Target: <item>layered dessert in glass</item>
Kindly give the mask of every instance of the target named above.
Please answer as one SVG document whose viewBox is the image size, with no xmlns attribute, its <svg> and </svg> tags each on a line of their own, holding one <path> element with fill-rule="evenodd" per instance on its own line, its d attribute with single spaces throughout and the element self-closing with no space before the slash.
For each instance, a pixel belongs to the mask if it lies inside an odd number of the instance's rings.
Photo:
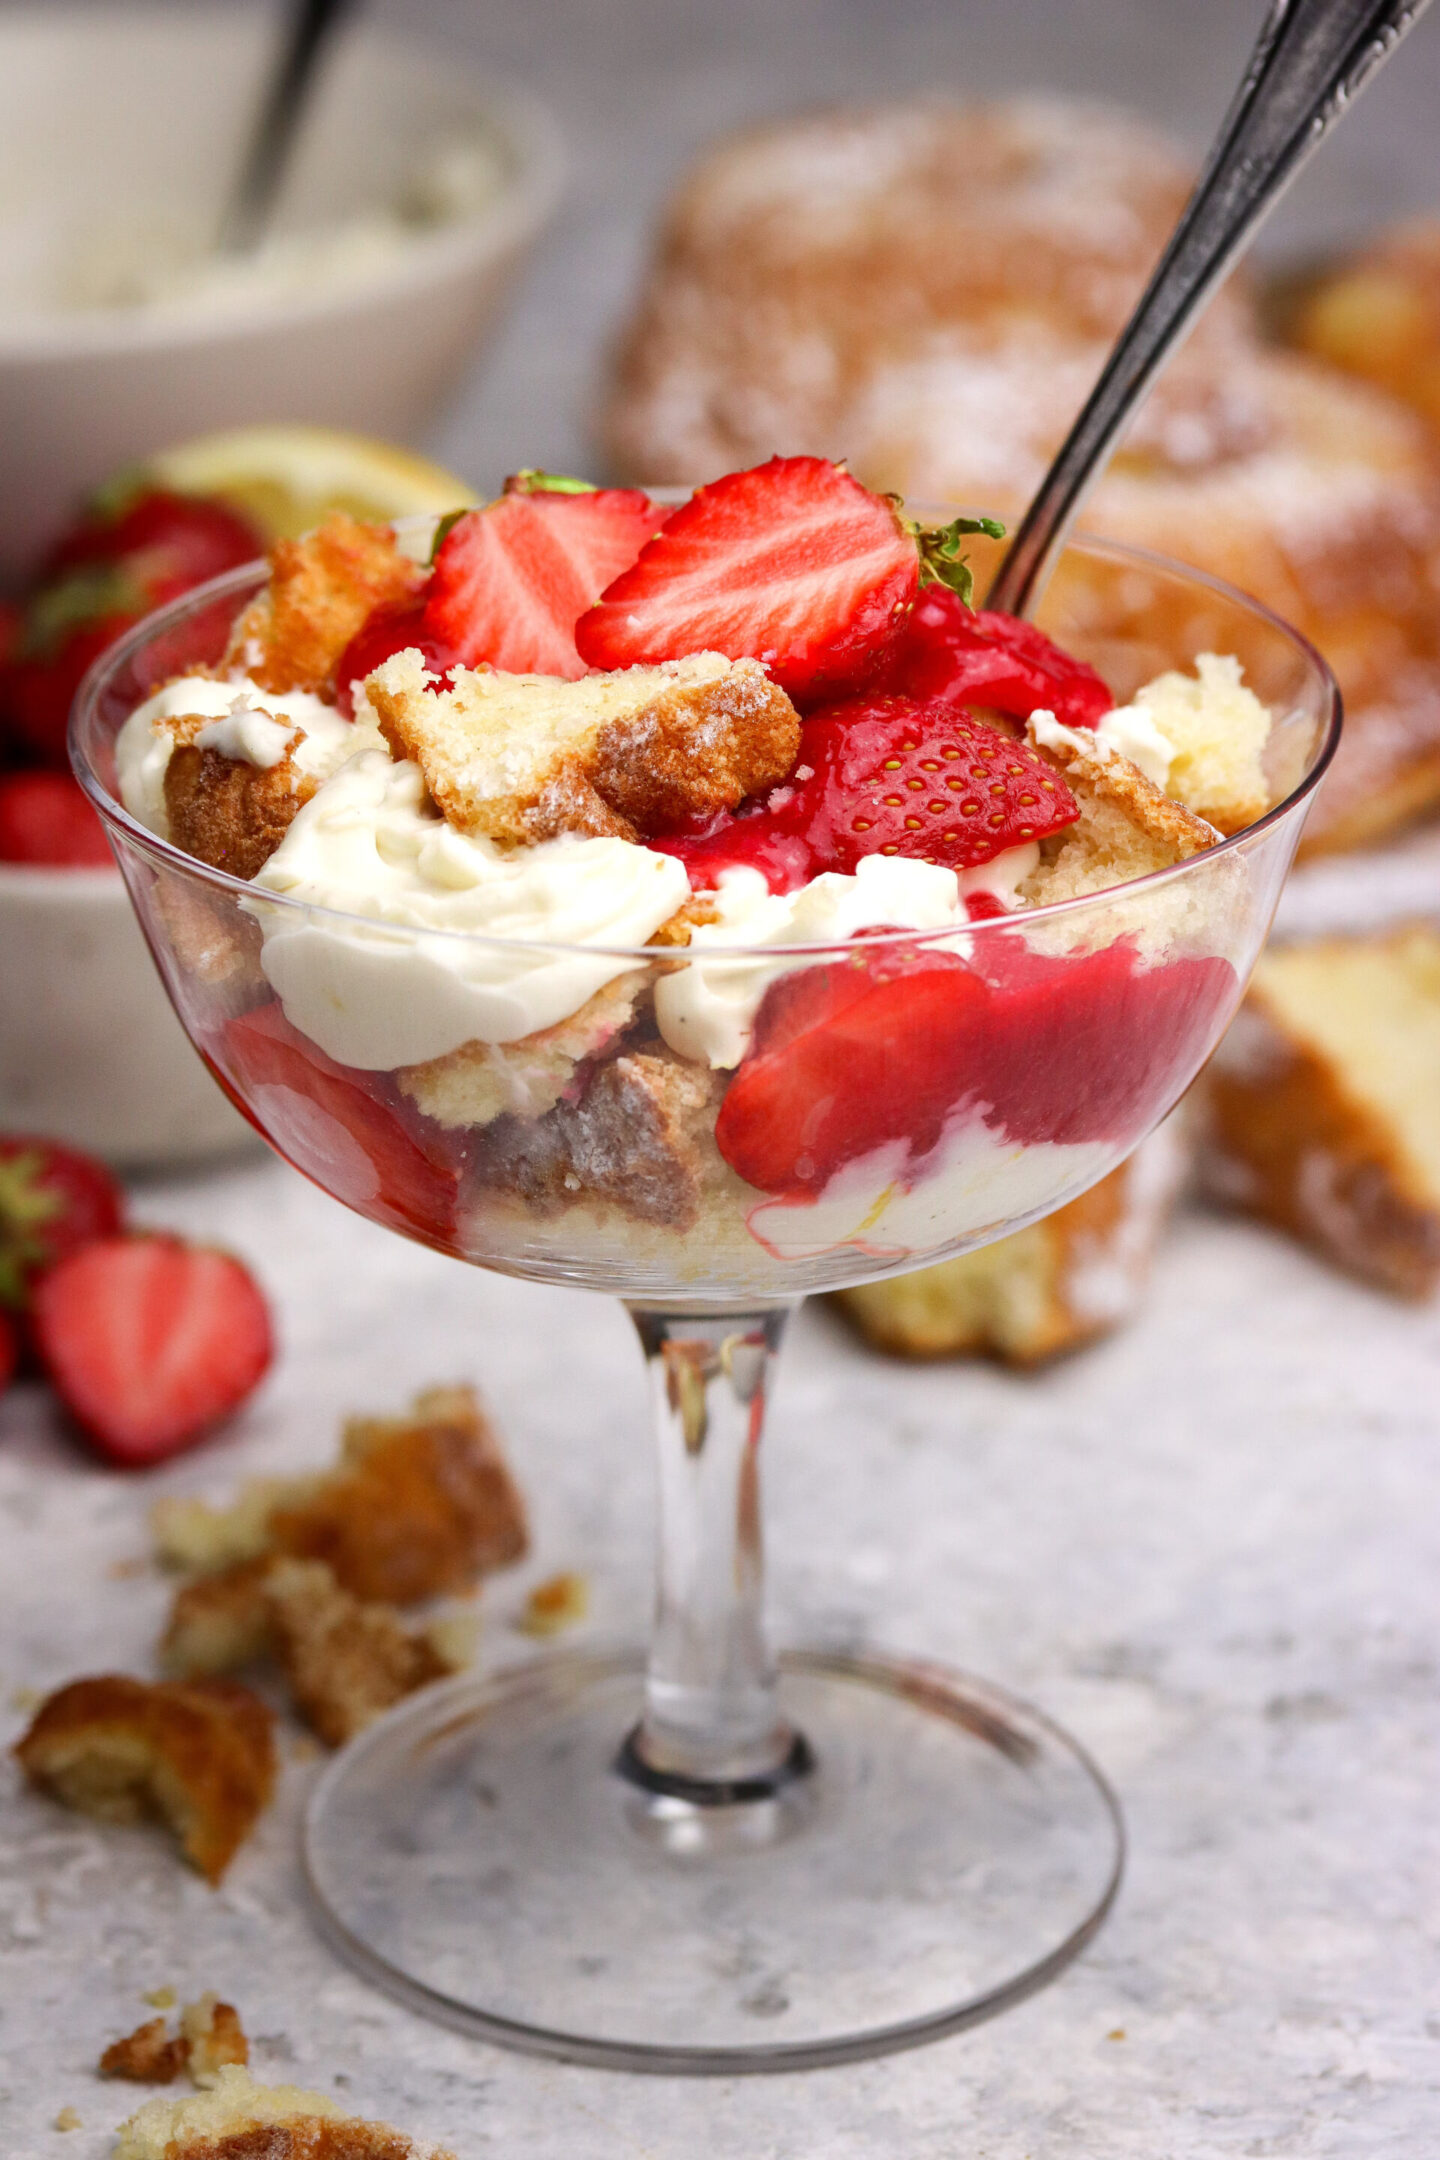
<svg viewBox="0 0 1440 2160">
<path fill-rule="evenodd" d="M 346 1956 L 417 2007 L 494 2039 L 579 2061 L 712 2073 L 822 2064 L 910 2045 L 1003 2008 L 1056 1974 L 1094 1934 L 1117 1891 L 1123 1846 L 1117 1801 L 1080 1745 L 1008 1693 L 917 1659 L 770 1648 L 763 1610 L 761 1436 L 785 1319 L 802 1295 L 920 1266 L 1002 1236 L 1068 1201 L 1115 1167 L 1173 1106 L 1237 1007 L 1339 725 L 1333 682 L 1303 640 L 1238 593 L 1157 557 L 1095 541 L 1068 550 L 1038 626 L 972 607 L 964 551 L 991 547 L 989 520 L 916 516 L 825 460 L 797 456 L 731 475 L 674 502 L 524 471 L 486 507 L 402 531 L 338 519 L 139 625 L 90 676 L 71 725 L 75 765 L 108 828 L 159 967 L 192 1039 L 234 1100 L 282 1156 L 363 1215 L 469 1262 L 623 1296 L 649 1362 L 660 1455 L 657 1611 L 649 1652 L 583 1650 L 426 1689 L 351 1743 L 311 1798 L 305 1862 L 323 1923 Z"/>
</svg>

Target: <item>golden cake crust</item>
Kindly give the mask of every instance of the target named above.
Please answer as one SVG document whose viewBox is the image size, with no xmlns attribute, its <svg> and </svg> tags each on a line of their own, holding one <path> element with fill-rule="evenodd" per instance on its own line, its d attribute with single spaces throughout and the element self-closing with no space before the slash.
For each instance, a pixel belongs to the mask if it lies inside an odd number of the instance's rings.
<svg viewBox="0 0 1440 2160">
<path fill-rule="evenodd" d="M 1204 1077 L 1206 1183 L 1217 1196 L 1279 1226 L 1350 1271 L 1403 1296 L 1426 1297 L 1440 1280 L 1440 934 L 1421 926 L 1384 937 L 1328 940 L 1263 955 L 1241 1012 Z"/>
<path fill-rule="evenodd" d="M 389 526 L 363 523 L 338 510 L 302 539 L 278 541 L 270 553 L 270 583 L 234 626 L 230 654 L 264 690 L 332 691 L 334 668 L 344 650 L 374 609 L 411 599 L 423 584 L 424 570 L 401 552 Z"/>
<path fill-rule="evenodd" d="M 134 1821 L 156 1814 L 173 1828 L 189 1861 L 213 1884 L 218 1882 L 271 1796 L 276 1771 L 272 1716 L 267 1706 L 247 1688 L 226 1680 L 151 1683 L 124 1675 L 109 1674 L 79 1679 L 56 1691 L 43 1704 L 14 1751 L 30 1780 L 64 1804 L 107 1820 Z"/>
</svg>

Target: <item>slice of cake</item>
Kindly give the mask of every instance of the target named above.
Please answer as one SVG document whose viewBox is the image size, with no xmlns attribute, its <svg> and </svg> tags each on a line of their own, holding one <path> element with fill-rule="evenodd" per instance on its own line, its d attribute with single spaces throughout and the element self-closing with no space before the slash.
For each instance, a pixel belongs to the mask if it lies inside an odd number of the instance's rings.
<svg viewBox="0 0 1440 2160">
<path fill-rule="evenodd" d="M 1242 1010 L 1209 1067 L 1204 1093 L 1207 1121 L 1204 1167 L 1207 1186 L 1217 1195 L 1288 1230 L 1351 1271 L 1401 1295 L 1424 1296 L 1440 1281 L 1440 930 L 1418 926 L 1382 936 L 1331 939 L 1271 951 L 1261 958 Z"/>
<path fill-rule="evenodd" d="M 755 660 L 730 661 L 714 653 L 575 679 L 454 670 L 449 688 L 435 687 L 417 651 L 395 654 L 366 679 L 366 695 L 395 756 L 419 762 L 429 791 L 448 820 L 460 830 L 504 844 L 532 844 L 567 831 L 635 838 L 738 803 L 784 778 L 798 755 L 799 721 L 792 704 Z"/>
</svg>

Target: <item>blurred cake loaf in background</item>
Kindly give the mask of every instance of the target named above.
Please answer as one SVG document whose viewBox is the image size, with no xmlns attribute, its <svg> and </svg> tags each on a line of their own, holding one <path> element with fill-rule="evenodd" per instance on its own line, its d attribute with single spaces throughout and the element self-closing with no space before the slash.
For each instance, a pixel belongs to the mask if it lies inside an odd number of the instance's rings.
<svg viewBox="0 0 1440 2160">
<path fill-rule="evenodd" d="M 684 182 L 663 228 L 649 279 L 619 346 L 603 425 L 610 457 L 628 479 L 689 483 L 780 451 L 845 456 L 867 484 L 1017 515 L 1042 475 L 1163 245 L 1190 185 L 1184 161 L 1127 115 L 1052 100 L 1022 99 L 978 106 L 924 102 L 798 117 L 720 144 Z M 1310 850 L 1365 846 L 1440 803 L 1440 451 L 1421 418 L 1385 392 L 1314 357 L 1267 344 L 1248 288 L 1231 282 L 1143 409 L 1086 514 L 1089 527 L 1185 559 L 1252 592 L 1308 635 L 1333 663 L 1345 694 L 1350 727 L 1306 832 Z"/>
<path fill-rule="evenodd" d="M 1035 1365 L 1106 1335 L 1134 1314 L 1142 1300 L 1151 1262 L 1191 1163 L 1187 1120 L 1184 1111 L 1172 1114 L 1122 1166 L 1055 1214 L 985 1248 L 913 1273 L 835 1293 L 831 1302 L 874 1348 L 917 1359 L 984 1354 L 1019 1368 Z"/>
<path fill-rule="evenodd" d="M 1440 434 L 1440 219 L 1431 218 L 1404 224 L 1337 261 L 1315 266 L 1278 284 L 1271 309 L 1279 336 L 1315 357 L 1371 382 L 1413 407 Z"/>
<path fill-rule="evenodd" d="M 1401 1295 L 1426 1296 L 1440 1281 L 1440 928 L 1418 925 L 1383 935 L 1329 939 L 1273 948 L 1260 959 L 1243 1007 L 1201 1083 L 1204 1183 L 1213 1196 L 1280 1226 L 1354 1274 Z"/>
</svg>

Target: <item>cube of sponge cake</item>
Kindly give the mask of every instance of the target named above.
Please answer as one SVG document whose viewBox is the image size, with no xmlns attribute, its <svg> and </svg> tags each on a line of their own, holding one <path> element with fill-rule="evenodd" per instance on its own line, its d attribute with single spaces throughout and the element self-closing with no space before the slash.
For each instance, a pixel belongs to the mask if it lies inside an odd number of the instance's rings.
<svg viewBox="0 0 1440 2160">
<path fill-rule="evenodd" d="M 346 2116 L 335 2101 L 324 2095 L 292 2086 L 266 2087 L 253 2080 L 245 2069 L 233 2066 L 222 2069 L 215 2089 L 178 2100 L 158 2098 L 146 2104 L 120 2128 L 113 2160 L 456 2160 L 453 2152 L 414 2140 L 387 2125 Z"/>
<path fill-rule="evenodd" d="M 67 1806 L 107 1821 L 132 1822 L 157 1814 L 171 1825 L 191 1862 L 214 1885 L 269 1800 L 275 1775 L 272 1715 L 247 1688 L 225 1680 L 152 1683 L 111 1673 L 75 1680 L 45 1700 L 14 1752 L 31 1781 Z"/>
<path fill-rule="evenodd" d="M 1060 767 L 1081 809 L 1077 821 L 1042 846 L 1042 862 L 1019 889 L 1027 905 L 1037 906 L 1098 892 L 1172 866 L 1214 845 L 1221 836 L 1214 826 L 1161 791 L 1127 758 L 1085 732 L 1051 725 L 1038 730 L 1033 718 L 1026 731 L 1029 744 Z"/>
<path fill-rule="evenodd" d="M 1165 782 L 1166 793 L 1228 836 L 1261 817 L 1270 806 L 1270 792 L 1262 759 L 1272 724 L 1267 706 L 1243 683 L 1241 665 L 1233 655 L 1201 654 L 1196 659 L 1194 673 L 1166 672 L 1145 686 L 1135 699 L 1176 752 Z"/>
<path fill-rule="evenodd" d="M 227 1509 L 195 1499 L 160 1501 L 152 1517 L 160 1555 L 172 1565 L 208 1574 L 271 1554 L 326 1561 L 343 1587 L 359 1598 L 401 1604 L 469 1587 L 480 1573 L 521 1558 L 528 1542 L 524 1507 L 495 1435 L 470 1388 L 437 1388 L 421 1393 L 407 1416 L 347 1420 L 341 1462 L 330 1472 L 290 1479 L 254 1480 Z"/>
<path fill-rule="evenodd" d="M 1203 1165 L 1206 1183 L 1217 1195 L 1292 1232 L 1353 1272 L 1400 1294 L 1423 1296 L 1440 1280 L 1440 930 L 1418 926 L 1383 936 L 1338 938 L 1273 950 L 1260 959 L 1243 1009 L 1207 1072 L 1203 1097 L 1208 1121 Z"/>
<path fill-rule="evenodd" d="M 531 844 L 567 831 L 633 838 L 735 804 L 788 775 L 798 754 L 799 720 L 789 700 L 754 660 L 730 661 L 713 653 L 576 680 L 454 669 L 450 687 L 435 688 L 417 651 L 394 654 L 366 680 L 366 695 L 395 756 L 418 761 L 431 794 L 452 825 L 502 844 Z"/>
</svg>

